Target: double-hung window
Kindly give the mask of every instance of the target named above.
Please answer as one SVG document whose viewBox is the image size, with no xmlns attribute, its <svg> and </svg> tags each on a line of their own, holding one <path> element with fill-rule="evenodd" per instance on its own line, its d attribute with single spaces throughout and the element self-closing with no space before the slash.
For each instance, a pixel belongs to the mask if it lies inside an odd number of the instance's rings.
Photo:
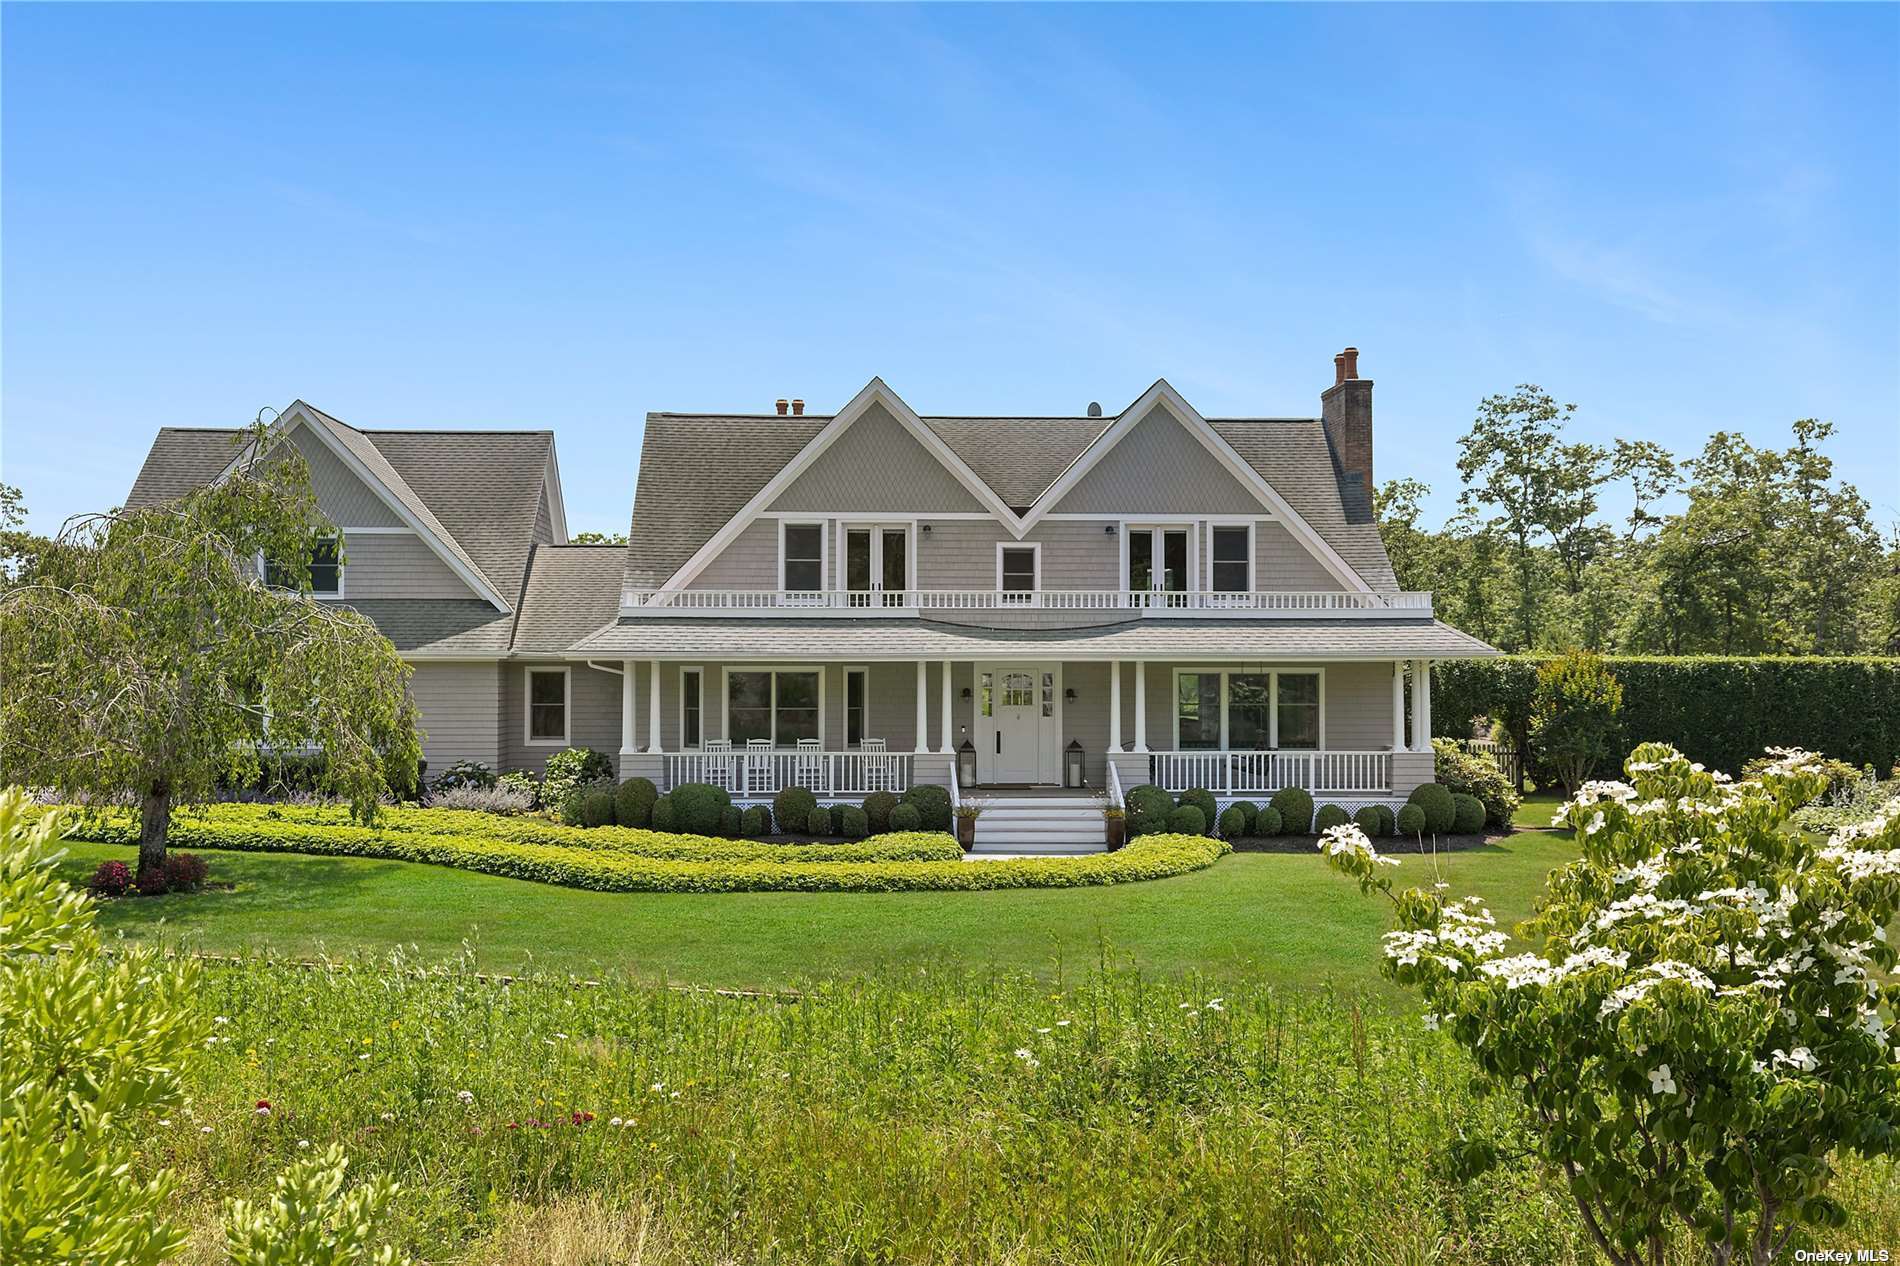
<svg viewBox="0 0 1900 1266">
<path fill-rule="evenodd" d="M 681 748 L 687 750 L 698 749 L 701 745 L 703 734 L 703 671 L 698 668 L 686 668 L 681 670 Z"/>
<path fill-rule="evenodd" d="M 318 540 L 305 560 L 301 576 L 293 567 L 274 561 L 266 560 L 264 571 L 265 583 L 275 588 L 302 590 L 306 580 L 310 593 L 321 596 L 342 596 L 342 567 L 339 542 L 336 537 L 325 537 Z"/>
<path fill-rule="evenodd" d="M 1246 593 L 1252 590 L 1250 575 L 1250 549 L 1251 529 L 1245 526 L 1214 526 L 1211 532 L 1211 589 L 1218 593 Z"/>
<path fill-rule="evenodd" d="M 1006 603 L 1030 603 L 1039 587 L 1039 573 L 1040 551 L 1037 545 L 1019 546 L 1001 545 L 998 556 L 998 587 L 1001 593 L 1001 600 Z"/>
<path fill-rule="evenodd" d="M 778 747 L 794 746 L 799 740 L 820 738 L 821 672 L 816 669 L 736 669 L 726 672 L 727 736 L 737 746 L 762 739 Z"/>
<path fill-rule="evenodd" d="M 566 667 L 528 668 L 526 672 L 526 740 L 529 744 L 567 746 L 569 739 L 569 693 L 570 673 Z"/>
<path fill-rule="evenodd" d="M 824 590 L 824 525 L 817 523 L 786 523 L 782 529 L 782 568 L 781 587 L 787 591 L 807 594 Z"/>
</svg>

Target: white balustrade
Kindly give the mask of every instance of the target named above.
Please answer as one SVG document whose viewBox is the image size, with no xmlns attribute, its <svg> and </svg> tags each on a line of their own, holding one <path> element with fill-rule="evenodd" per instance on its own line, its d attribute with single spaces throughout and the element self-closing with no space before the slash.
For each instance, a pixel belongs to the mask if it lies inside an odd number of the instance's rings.
<svg viewBox="0 0 1900 1266">
<path fill-rule="evenodd" d="M 703 782 L 724 788 L 736 798 L 757 798 L 772 795 L 787 787 L 802 786 L 819 795 L 861 796 L 882 790 L 900 794 L 911 786 L 912 755 L 908 753 L 795 749 L 742 750 L 668 753 L 665 757 L 666 785 L 669 789 L 688 782 Z"/>
<path fill-rule="evenodd" d="M 1332 617 L 1402 613 L 1429 616 L 1433 605 L 1431 592 L 1368 593 L 1347 591 L 1163 592 L 1140 590 L 819 590 L 811 591 L 706 589 L 630 590 L 622 591 L 621 612 L 628 615 L 775 611 L 789 613 L 841 613 L 853 615 L 910 615 L 930 611 L 1041 610 L 1076 611 L 1131 611 L 1154 616 L 1269 613 L 1285 616 Z"/>
<path fill-rule="evenodd" d="M 1392 786 L 1390 751 L 1282 750 L 1274 751 L 1162 751 L 1151 754 L 1151 781 L 1172 792 L 1202 787 L 1218 795 L 1268 793 L 1288 787 L 1300 787 L 1316 793 L 1340 794 L 1387 794 Z"/>
</svg>

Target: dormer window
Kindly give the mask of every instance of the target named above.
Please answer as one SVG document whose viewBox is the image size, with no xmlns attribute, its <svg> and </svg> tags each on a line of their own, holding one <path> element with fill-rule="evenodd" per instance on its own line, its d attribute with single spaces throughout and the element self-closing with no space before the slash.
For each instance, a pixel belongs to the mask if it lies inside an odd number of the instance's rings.
<svg viewBox="0 0 1900 1266">
<path fill-rule="evenodd" d="M 1245 526 L 1214 526 L 1212 530 L 1211 589 L 1221 593 L 1243 593 L 1251 591 L 1251 529 Z"/>
<path fill-rule="evenodd" d="M 998 587 L 1004 602 L 1027 603 L 1039 586 L 1039 571 L 1040 551 L 1038 545 L 1015 546 L 999 545 L 998 571 L 999 575 Z"/>
<path fill-rule="evenodd" d="M 310 593 L 319 596 L 339 597 L 342 593 L 342 567 L 338 540 L 334 537 L 324 537 L 317 541 L 306 561 L 303 578 L 298 577 L 291 568 L 274 561 L 266 561 L 264 568 L 265 584 L 275 588 L 298 590 L 302 588 L 301 580 L 307 579 Z"/>
</svg>

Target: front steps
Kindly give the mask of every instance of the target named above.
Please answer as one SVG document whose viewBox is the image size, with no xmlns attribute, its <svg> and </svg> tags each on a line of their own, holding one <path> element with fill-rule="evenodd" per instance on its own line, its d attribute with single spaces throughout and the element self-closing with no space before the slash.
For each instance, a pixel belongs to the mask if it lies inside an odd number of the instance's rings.
<svg viewBox="0 0 1900 1266">
<path fill-rule="evenodd" d="M 1101 801 L 1090 795 L 984 795 L 979 790 L 972 798 L 987 800 L 987 808 L 977 820 L 972 856 L 994 854 L 1016 856 L 1080 856 L 1105 851 Z"/>
</svg>

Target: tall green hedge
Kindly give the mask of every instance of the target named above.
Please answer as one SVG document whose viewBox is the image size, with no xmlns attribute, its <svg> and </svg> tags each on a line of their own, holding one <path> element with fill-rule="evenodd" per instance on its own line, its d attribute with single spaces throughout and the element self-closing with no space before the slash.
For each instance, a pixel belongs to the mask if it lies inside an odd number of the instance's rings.
<svg viewBox="0 0 1900 1266">
<path fill-rule="evenodd" d="M 1900 757 L 1900 657 L 1693 657 L 1606 657 L 1605 661 L 1624 687 L 1620 752 L 1642 741 L 1665 741 L 1710 767 L 1739 775 L 1743 763 L 1769 746 L 1799 746 L 1886 773 Z M 1437 736 L 1468 737 L 1474 717 L 1487 716 L 1501 722 L 1523 747 L 1539 656 L 1512 656 L 1499 659 L 1447 662 L 1434 668 L 1432 723 Z"/>
</svg>

